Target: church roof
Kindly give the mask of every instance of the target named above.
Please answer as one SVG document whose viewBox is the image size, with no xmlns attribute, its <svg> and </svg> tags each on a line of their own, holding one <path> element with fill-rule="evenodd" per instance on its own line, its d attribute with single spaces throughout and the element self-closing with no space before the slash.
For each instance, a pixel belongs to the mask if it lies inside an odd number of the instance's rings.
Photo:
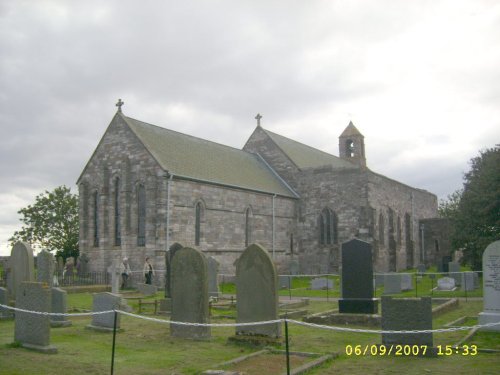
<svg viewBox="0 0 500 375">
<path fill-rule="evenodd" d="M 236 187 L 276 194 L 289 197 L 297 197 L 297 195 L 282 182 L 274 171 L 261 162 L 257 155 L 234 148 L 171 130 L 153 125 L 121 115 L 130 128 L 158 162 L 163 169 L 176 176 Z"/>
<path fill-rule="evenodd" d="M 288 157 L 299 169 L 329 165 L 335 168 L 355 168 L 355 165 L 336 156 L 285 137 L 265 129 L 263 129 L 273 141 Z"/>
</svg>

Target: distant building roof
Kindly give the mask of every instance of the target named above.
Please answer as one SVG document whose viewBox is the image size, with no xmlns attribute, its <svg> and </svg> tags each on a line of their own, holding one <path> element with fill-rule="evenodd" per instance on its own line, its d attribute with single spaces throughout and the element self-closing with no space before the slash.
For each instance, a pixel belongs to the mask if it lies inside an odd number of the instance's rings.
<svg viewBox="0 0 500 375">
<path fill-rule="evenodd" d="M 298 142 L 267 130 L 263 129 L 275 143 L 299 169 L 329 165 L 335 168 L 346 168 L 351 169 L 356 168 L 356 165 L 340 158 L 336 156 Z"/>
<path fill-rule="evenodd" d="M 241 150 L 150 124 L 122 115 L 122 117 L 163 169 L 176 176 L 264 192 L 277 194 L 289 197 L 297 197 L 297 195 L 280 180 L 276 173 L 259 160 L 259 156 Z"/>
</svg>

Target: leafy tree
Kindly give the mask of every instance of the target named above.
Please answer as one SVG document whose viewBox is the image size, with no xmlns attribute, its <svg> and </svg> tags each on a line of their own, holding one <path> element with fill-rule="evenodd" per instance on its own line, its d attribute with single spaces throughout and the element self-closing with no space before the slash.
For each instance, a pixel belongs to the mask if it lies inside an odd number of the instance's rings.
<svg viewBox="0 0 500 375">
<path fill-rule="evenodd" d="M 483 252 L 489 243 L 500 239 L 500 144 L 493 148 L 480 151 L 480 155 L 470 160 L 471 168 L 464 176 L 463 190 L 453 193 L 446 202 L 441 202 L 439 210 L 441 215 L 450 219 L 452 224 L 451 242 L 454 249 L 462 249 L 464 254 L 463 262 L 469 264 L 474 269 L 481 269 Z"/>
<path fill-rule="evenodd" d="M 13 246 L 17 241 L 25 241 L 30 243 L 35 246 L 48 249 L 50 251 L 56 250 L 56 256 L 61 256 L 65 259 L 72 256 L 77 258 L 78 254 L 79 221 L 78 216 L 78 196 L 71 194 L 70 189 L 65 186 L 60 186 L 50 192 L 46 191 L 35 198 L 35 203 L 19 210 L 18 213 L 22 215 L 20 219 L 24 225 L 20 231 L 16 231 L 9 240 Z"/>
</svg>

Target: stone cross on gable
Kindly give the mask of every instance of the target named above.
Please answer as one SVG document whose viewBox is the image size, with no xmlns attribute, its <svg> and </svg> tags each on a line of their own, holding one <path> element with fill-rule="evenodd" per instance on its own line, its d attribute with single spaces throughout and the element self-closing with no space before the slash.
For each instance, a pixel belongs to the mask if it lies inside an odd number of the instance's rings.
<svg viewBox="0 0 500 375">
<path fill-rule="evenodd" d="M 261 113 L 258 113 L 255 118 L 257 121 L 257 126 L 260 126 L 260 121 L 262 117 L 263 116 L 259 114 Z"/>
<path fill-rule="evenodd" d="M 121 107 L 125 104 L 124 103 L 121 99 L 118 99 L 118 103 L 117 101 L 116 105 L 118 108 L 118 112 L 122 112 L 122 111 Z"/>
</svg>

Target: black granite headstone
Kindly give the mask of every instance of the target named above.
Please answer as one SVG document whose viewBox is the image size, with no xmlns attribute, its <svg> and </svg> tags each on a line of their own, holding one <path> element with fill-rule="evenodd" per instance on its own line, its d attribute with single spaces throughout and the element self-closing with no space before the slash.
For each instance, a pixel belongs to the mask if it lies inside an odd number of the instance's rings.
<svg viewBox="0 0 500 375">
<path fill-rule="evenodd" d="M 369 243 L 356 239 L 354 239 L 342 244 L 342 297 L 339 301 L 339 313 L 355 313 L 374 314 L 378 312 L 378 306 L 377 301 L 373 297 L 373 276 L 372 253 L 372 247 Z"/>
<path fill-rule="evenodd" d="M 449 271 L 449 262 L 453 261 L 451 256 L 443 256 L 442 259 L 442 272 L 448 273 Z"/>
</svg>

